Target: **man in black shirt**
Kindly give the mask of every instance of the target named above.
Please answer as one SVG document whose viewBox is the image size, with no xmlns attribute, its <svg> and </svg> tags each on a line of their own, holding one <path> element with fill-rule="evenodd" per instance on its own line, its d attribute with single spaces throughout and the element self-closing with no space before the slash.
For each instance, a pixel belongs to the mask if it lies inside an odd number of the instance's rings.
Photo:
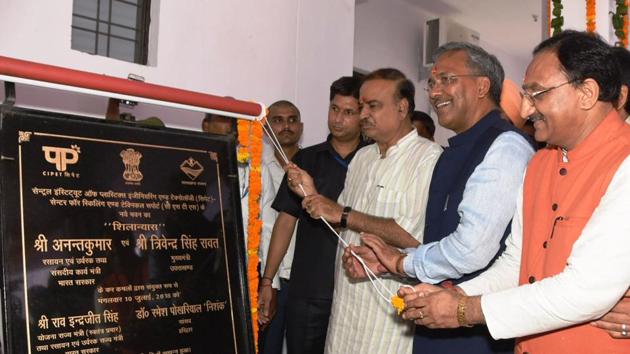
<svg viewBox="0 0 630 354">
<path fill-rule="evenodd" d="M 331 306 L 333 290 L 333 283 L 337 238 L 321 221 L 312 218 L 301 208 L 301 198 L 290 191 L 285 176 L 272 206 L 279 213 L 273 228 L 266 265 L 261 281 L 259 296 L 261 322 L 266 323 L 274 314 L 274 300 L 275 292 L 271 283 L 285 254 L 291 239 L 293 231 L 297 224 L 296 242 L 289 289 L 289 297 L 287 307 L 287 345 L 289 353 L 323 353 Z M 303 149 L 295 155 L 293 162 L 312 176 L 319 193 L 331 199 L 336 200 L 343 188 L 348 166 L 356 151 L 365 144 L 361 141 L 358 103 L 360 80 L 352 77 L 342 77 L 331 84 L 328 123 L 330 134 L 325 142 Z"/>
</svg>

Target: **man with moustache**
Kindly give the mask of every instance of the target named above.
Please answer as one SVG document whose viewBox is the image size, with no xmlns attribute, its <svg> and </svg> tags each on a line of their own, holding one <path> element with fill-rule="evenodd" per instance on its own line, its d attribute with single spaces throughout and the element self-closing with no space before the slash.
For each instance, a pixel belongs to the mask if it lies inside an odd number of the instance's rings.
<svg viewBox="0 0 630 354">
<path fill-rule="evenodd" d="M 308 174 L 294 166 L 290 166 L 288 173 L 294 193 L 301 193 L 300 184 L 305 188 L 307 195 L 301 204 L 314 219 L 322 217 L 342 229 L 341 235 L 347 243 L 358 242 L 360 232 L 369 231 L 387 239 L 389 243 L 402 247 L 416 247 L 422 239 L 427 194 L 433 168 L 441 152 L 441 148 L 436 144 L 419 136 L 410 121 L 410 116 L 414 109 L 415 86 L 397 69 L 379 69 L 366 76 L 360 90 L 361 122 L 363 133 L 376 143 L 359 150 L 350 165 L 343 191 L 336 202 L 320 194 Z M 330 353 L 410 353 L 412 349 L 412 327 L 395 317 L 395 312 L 387 300 L 381 298 L 369 281 L 355 282 L 345 276 L 341 263 L 341 248 L 337 253 L 335 272 L 335 283 L 332 307 L 325 352 Z M 400 279 L 382 278 L 382 284 L 394 293 L 401 284 Z"/>
<path fill-rule="evenodd" d="M 287 329 L 287 348 L 289 353 L 323 353 L 333 292 L 333 269 L 338 239 L 321 223 L 309 217 L 301 208 L 299 198 L 288 190 L 287 181 L 283 180 L 273 204 L 278 213 L 271 237 L 266 265 L 262 265 L 263 275 L 259 295 L 261 319 L 265 322 L 272 317 L 274 322 L 279 313 L 274 317 L 274 290 L 267 284 L 282 271 L 290 243 L 295 243 L 294 261 L 291 270 L 291 280 L 289 288 L 286 319 Z M 330 134 L 325 142 L 302 150 L 294 157 L 293 162 L 315 176 L 317 188 L 327 197 L 336 199 L 343 188 L 348 165 L 359 148 L 365 146 L 360 133 L 358 95 L 360 79 L 351 77 L 342 77 L 331 84 L 328 117 L 328 125 Z"/>
<path fill-rule="evenodd" d="M 496 259 L 508 233 L 510 221 L 516 207 L 517 190 L 528 162 L 534 152 L 531 142 L 516 128 L 502 117 L 499 104 L 504 76 L 503 68 L 497 58 L 479 47 L 468 43 L 450 42 L 437 49 L 435 64 L 427 83 L 429 98 L 442 126 L 454 131 L 457 135 L 449 139 L 449 145 L 440 158 L 434 170 L 429 192 L 424 233 L 424 244 L 406 253 L 388 245 L 379 238 L 372 235 L 365 235 L 362 239 L 366 247 L 352 248 L 360 255 L 373 260 L 375 254 L 379 260 L 370 265 L 373 269 L 416 278 L 425 283 L 435 284 L 446 281 L 456 283 L 475 277 Z M 439 331 L 418 327 L 414 341 L 414 353 L 485 353 L 512 352 L 513 341 L 496 342 L 481 328 Z M 345 265 L 352 276 L 365 277 L 363 270 L 348 249 L 344 255 Z"/>
<path fill-rule="evenodd" d="M 263 224 L 260 240 L 259 255 L 261 269 L 264 269 L 267 259 L 267 254 L 273 226 L 278 214 L 270 207 L 285 174 L 284 168 L 286 163 L 278 151 L 272 148 L 264 151 L 262 159 L 262 180 L 261 213 Z M 278 354 L 282 353 L 286 324 L 285 317 L 289 283 L 295 243 L 292 241 L 288 248 L 286 253 L 281 262 L 279 270 L 273 278 L 272 286 L 276 296 L 275 308 L 276 314 L 273 319 L 267 322 L 261 337 L 260 352 L 264 354 Z M 281 100 L 270 104 L 267 119 L 284 153 L 290 161 L 299 150 L 299 142 L 304 128 L 300 118 L 300 111 L 291 101 Z"/>
<path fill-rule="evenodd" d="M 524 78 L 521 115 L 534 121 L 536 139 L 548 143 L 547 147 L 539 151 L 528 166 L 513 220 L 512 230 L 505 252 L 486 272 L 452 290 L 447 290 L 424 284 L 416 286 L 415 293 L 402 288 L 399 293 L 405 296 L 406 310 L 402 317 L 432 328 L 450 328 L 485 323 L 494 338 L 518 338 L 515 353 L 630 353 L 630 341 L 614 338 L 587 322 L 603 316 L 624 294 L 630 284 L 630 221 L 627 210 L 630 200 L 630 127 L 621 120 L 615 108 L 620 90 L 619 72 L 608 45 L 593 33 L 565 31 L 537 45 Z M 620 326 L 616 329 L 625 337 L 629 333 Z"/>
</svg>

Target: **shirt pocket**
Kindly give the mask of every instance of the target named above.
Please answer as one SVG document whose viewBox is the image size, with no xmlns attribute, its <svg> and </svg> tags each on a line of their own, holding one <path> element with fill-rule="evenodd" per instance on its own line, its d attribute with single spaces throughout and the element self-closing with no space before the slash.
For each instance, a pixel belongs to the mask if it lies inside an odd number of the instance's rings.
<svg viewBox="0 0 630 354">
<path fill-rule="evenodd" d="M 392 218 L 398 216 L 401 204 L 403 201 L 403 193 L 399 191 L 384 187 L 376 187 L 380 189 L 379 190 L 376 197 L 375 205 L 375 209 L 376 215 L 383 217 L 388 217 Z"/>
</svg>

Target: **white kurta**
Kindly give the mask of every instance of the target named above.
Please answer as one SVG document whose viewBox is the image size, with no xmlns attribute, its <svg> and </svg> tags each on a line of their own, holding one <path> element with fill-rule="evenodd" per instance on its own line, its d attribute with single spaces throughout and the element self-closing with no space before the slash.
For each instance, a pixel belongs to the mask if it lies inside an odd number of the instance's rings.
<svg viewBox="0 0 630 354">
<path fill-rule="evenodd" d="M 627 238 L 630 233 L 630 219 L 627 214 L 630 200 L 630 156 L 620 165 L 595 211 L 572 248 L 566 269 L 556 275 L 531 284 L 518 286 L 522 248 L 522 188 L 517 203 L 517 210 L 512 223 L 512 232 L 506 241 L 506 249 L 499 259 L 485 272 L 473 279 L 458 285 L 469 295 L 483 295 L 481 299 L 482 310 L 490 333 L 495 339 L 520 337 L 575 325 L 598 318 L 610 310 L 628 288 L 630 281 L 630 243 Z"/>
<path fill-rule="evenodd" d="M 380 217 L 393 218 L 396 223 L 421 242 L 422 240 L 428 192 L 433 169 L 442 150 L 438 145 L 418 136 L 415 129 L 387 150 L 386 158 L 381 158 L 377 143 L 360 149 L 349 166 L 344 188 L 339 198 L 339 204 L 350 206 L 354 210 Z M 336 258 L 335 281 L 332 309 L 326 341 L 326 353 L 412 353 L 413 327 L 411 322 L 401 320 L 390 303 L 383 300 L 377 293 L 369 281 L 352 281 L 346 276 L 341 263 L 342 251 L 340 247 Z M 360 236 L 357 232 L 346 230 L 340 235 L 349 243 L 360 244 Z M 401 283 L 396 278 L 381 279 L 392 293 L 396 293 Z"/>
<path fill-rule="evenodd" d="M 284 176 L 285 172 L 276 158 L 270 147 L 263 155 L 262 160 L 262 184 L 261 207 L 261 216 L 263 223 L 260 239 L 259 254 L 261 265 L 261 273 L 265 269 L 272 232 L 278 213 L 271 207 Z M 286 279 L 290 279 L 291 268 L 293 259 L 297 226 L 297 221 L 291 240 L 285 255 L 273 280 L 272 286 L 277 289 L 280 289 L 279 277 Z"/>
</svg>

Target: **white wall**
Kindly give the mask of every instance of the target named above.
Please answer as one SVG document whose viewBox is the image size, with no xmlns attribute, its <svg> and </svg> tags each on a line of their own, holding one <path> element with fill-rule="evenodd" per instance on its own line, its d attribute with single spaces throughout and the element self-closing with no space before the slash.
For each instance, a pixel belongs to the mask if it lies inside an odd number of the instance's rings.
<svg viewBox="0 0 630 354">
<path fill-rule="evenodd" d="M 337 77 L 351 73 L 353 60 L 354 0 L 269 0 L 265 1 L 199 0 L 158 1 L 159 22 L 156 63 L 145 66 L 87 54 L 70 49 L 72 0 L 41 1 L 37 0 L 0 0 L 0 55 L 121 77 L 134 73 L 145 77 L 147 82 L 218 95 L 227 95 L 246 100 L 255 100 L 269 104 L 278 99 L 289 99 L 301 108 L 305 126 L 304 146 L 319 142 L 325 138 L 328 129 L 321 122 L 326 119 L 329 85 Z M 18 87 L 18 104 L 103 116 L 106 108 L 106 99 L 58 93 L 49 90 Z M 152 115 L 159 115 L 168 125 L 199 130 L 201 114 L 178 110 L 160 109 L 141 104 L 131 112 L 140 119 Z"/>
<path fill-rule="evenodd" d="M 394 67 L 399 69 L 407 75 L 416 85 L 416 108 L 430 113 L 431 109 L 424 89 L 425 81 L 418 81 L 419 75 L 420 57 L 424 24 L 427 19 L 438 17 L 435 13 L 425 10 L 434 6 L 439 7 L 439 2 L 431 3 L 423 3 L 422 9 L 404 0 L 369 0 L 356 5 L 354 63 L 355 67 L 369 71 L 382 67 Z M 480 31 L 480 46 L 498 57 L 504 67 L 506 77 L 518 83 L 522 82 L 522 78 L 530 57 L 522 58 L 516 57 L 504 51 L 499 47 L 483 40 L 485 34 Z M 455 134 L 451 131 L 443 128 L 436 124 L 435 140 L 442 145 L 447 145 L 447 139 Z M 465 26 L 465 18 L 457 20 Z"/>
<path fill-rule="evenodd" d="M 596 1 L 595 10 L 596 19 L 595 20 L 595 31 L 606 41 L 612 45 L 617 41 L 612 24 L 610 13 L 616 11 L 616 7 L 615 0 L 603 0 L 599 1 Z M 581 31 L 586 31 L 586 7 L 585 2 L 565 1 L 563 4 L 562 14 L 564 18 L 564 24 L 563 29 L 573 29 Z"/>
<path fill-rule="evenodd" d="M 424 22 L 428 19 L 427 15 L 413 5 L 397 0 L 369 0 L 356 5 L 355 15 L 354 67 L 359 69 L 369 71 L 384 67 L 392 67 L 400 70 L 416 85 L 416 94 L 415 99 L 416 109 L 429 112 L 429 106 L 426 93 L 424 89 L 424 84 L 418 81 L 421 62 L 422 29 Z"/>
</svg>

